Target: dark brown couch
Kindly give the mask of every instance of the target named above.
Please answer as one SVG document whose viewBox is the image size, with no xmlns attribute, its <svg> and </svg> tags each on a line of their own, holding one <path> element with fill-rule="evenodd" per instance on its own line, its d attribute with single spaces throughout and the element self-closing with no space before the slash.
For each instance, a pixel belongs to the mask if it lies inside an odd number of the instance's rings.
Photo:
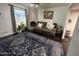
<svg viewBox="0 0 79 59">
<path fill-rule="evenodd" d="M 42 23 L 43 24 L 41 28 L 37 26 L 32 29 L 34 30 L 33 31 L 38 33 L 47 35 L 55 37 L 56 31 L 56 29 L 54 28 L 51 30 L 46 28 L 47 24 L 47 22 L 37 22 L 37 24 L 38 26 L 38 23 Z"/>
</svg>

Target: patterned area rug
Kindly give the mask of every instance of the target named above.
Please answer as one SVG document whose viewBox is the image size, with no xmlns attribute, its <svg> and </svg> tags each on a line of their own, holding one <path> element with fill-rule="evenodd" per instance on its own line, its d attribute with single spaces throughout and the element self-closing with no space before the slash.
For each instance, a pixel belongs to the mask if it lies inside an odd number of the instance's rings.
<svg viewBox="0 0 79 59">
<path fill-rule="evenodd" d="M 37 35 L 29 32 L 25 32 L 23 33 L 22 33 L 12 36 L 8 38 L 2 39 L 4 40 L 0 42 L 0 56 L 60 56 L 64 55 L 63 51 L 63 47 L 61 43 L 54 41 L 51 40 Z"/>
</svg>

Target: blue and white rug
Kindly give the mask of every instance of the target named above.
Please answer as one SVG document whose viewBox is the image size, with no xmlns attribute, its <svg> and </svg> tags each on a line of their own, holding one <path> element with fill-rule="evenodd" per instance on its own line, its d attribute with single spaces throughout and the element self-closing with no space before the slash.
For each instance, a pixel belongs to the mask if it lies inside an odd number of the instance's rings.
<svg viewBox="0 0 79 59">
<path fill-rule="evenodd" d="M 22 33 L 12 36 L 8 38 L 3 39 L 2 43 L 1 41 L 0 44 L 0 56 L 60 56 L 64 55 L 63 51 L 63 47 L 61 43 L 48 39 L 37 35 L 29 32 L 25 32 L 23 33 Z"/>
</svg>

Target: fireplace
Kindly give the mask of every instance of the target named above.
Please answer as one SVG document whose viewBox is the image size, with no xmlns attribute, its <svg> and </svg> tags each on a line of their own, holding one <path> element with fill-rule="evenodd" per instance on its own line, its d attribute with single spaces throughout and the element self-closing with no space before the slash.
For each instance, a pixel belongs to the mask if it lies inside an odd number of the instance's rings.
<svg viewBox="0 0 79 59">
<path fill-rule="evenodd" d="M 36 22 L 35 21 L 31 21 L 30 24 L 31 27 L 36 27 Z"/>
</svg>

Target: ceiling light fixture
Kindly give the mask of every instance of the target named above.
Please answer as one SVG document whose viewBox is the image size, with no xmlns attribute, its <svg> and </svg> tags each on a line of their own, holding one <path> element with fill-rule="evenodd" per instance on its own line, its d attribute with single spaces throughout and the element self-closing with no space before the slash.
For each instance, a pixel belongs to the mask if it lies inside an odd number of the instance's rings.
<svg viewBox="0 0 79 59">
<path fill-rule="evenodd" d="M 31 7 L 35 5 L 34 4 L 30 4 Z"/>
<path fill-rule="evenodd" d="M 31 3 L 30 5 L 31 7 L 35 6 L 37 9 L 39 4 L 40 3 Z"/>
</svg>

